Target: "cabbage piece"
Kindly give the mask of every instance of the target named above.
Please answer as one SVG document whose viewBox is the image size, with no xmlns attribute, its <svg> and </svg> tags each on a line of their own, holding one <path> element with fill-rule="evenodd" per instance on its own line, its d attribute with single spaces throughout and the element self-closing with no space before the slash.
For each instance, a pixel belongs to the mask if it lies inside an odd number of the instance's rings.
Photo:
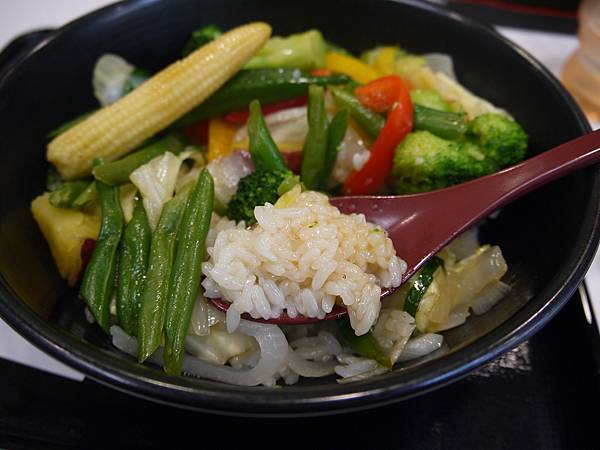
<svg viewBox="0 0 600 450">
<path fill-rule="evenodd" d="M 303 33 L 295 34 L 285 37 L 273 36 L 264 46 L 248 63 L 245 67 L 246 69 L 267 68 L 294 68 L 304 70 L 309 70 L 314 68 L 323 67 L 325 63 L 325 57 L 326 45 L 321 33 L 317 30 L 313 29 Z"/>
<path fill-rule="evenodd" d="M 149 78 L 149 74 L 142 70 L 138 69 L 119 56 L 112 54 L 105 54 L 98 59 L 94 68 L 92 84 L 94 89 L 95 96 L 102 106 L 110 105 L 128 93 L 136 88 Z"/>
<path fill-rule="evenodd" d="M 148 216 L 148 220 L 152 230 L 156 227 L 164 204 L 172 198 L 176 184 L 180 168 L 183 161 L 188 155 L 184 154 L 177 156 L 170 152 L 166 152 L 147 163 L 139 167 L 130 174 L 130 179 L 142 195 L 144 207 Z"/>
<path fill-rule="evenodd" d="M 191 334 L 186 337 L 185 348 L 187 352 L 209 363 L 224 365 L 230 358 L 243 354 L 255 346 L 256 342 L 253 338 L 238 331 L 232 333 L 228 333 L 224 325 L 218 324 L 210 328 L 210 333 L 204 336 L 200 336 L 195 334 Z"/>
<path fill-rule="evenodd" d="M 469 310 L 473 305 L 479 294 L 491 283 L 498 282 L 507 271 L 507 265 L 498 246 L 483 245 L 474 254 L 455 263 L 449 258 L 445 259 L 445 270 L 437 272 L 431 285 L 420 302 L 415 319 L 418 330 L 422 332 L 437 332 L 463 324 L 469 314 Z"/>
<path fill-rule="evenodd" d="M 389 357 L 392 365 L 397 361 L 405 346 L 415 329 L 415 320 L 408 312 L 386 307 L 381 310 L 378 320 L 372 331 L 374 337 L 380 346 L 386 353 Z"/>
</svg>

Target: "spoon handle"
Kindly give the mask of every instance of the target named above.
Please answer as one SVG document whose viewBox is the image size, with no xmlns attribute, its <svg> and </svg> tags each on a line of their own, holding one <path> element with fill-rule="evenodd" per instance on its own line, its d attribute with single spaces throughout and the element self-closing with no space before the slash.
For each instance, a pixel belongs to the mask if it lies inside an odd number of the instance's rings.
<svg viewBox="0 0 600 450">
<path fill-rule="evenodd" d="M 600 162 L 600 129 L 565 143 L 497 173 L 457 186 L 458 190 L 468 190 L 473 193 L 469 197 L 469 201 L 476 202 L 482 210 L 481 214 L 485 215 L 530 192 L 548 183 L 584 167 Z"/>
<path fill-rule="evenodd" d="M 409 277 L 426 261 L 459 234 L 474 225 L 494 211 L 541 186 L 581 168 L 600 162 L 600 129 L 575 139 L 502 171 L 448 188 L 421 194 L 384 198 L 380 200 L 380 211 L 395 211 L 394 215 L 384 215 L 380 218 L 374 217 L 366 217 L 387 229 L 399 255 L 407 262 L 408 268 L 404 278 Z"/>
</svg>

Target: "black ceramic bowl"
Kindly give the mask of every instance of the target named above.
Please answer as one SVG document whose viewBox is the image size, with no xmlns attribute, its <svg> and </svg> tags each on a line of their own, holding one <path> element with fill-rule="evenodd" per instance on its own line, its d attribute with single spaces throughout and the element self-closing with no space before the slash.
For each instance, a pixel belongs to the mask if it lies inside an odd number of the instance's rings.
<svg viewBox="0 0 600 450">
<path fill-rule="evenodd" d="M 510 349 L 540 329 L 570 298 L 588 267 L 598 242 L 598 169 L 591 167 L 550 185 L 505 208 L 497 218 L 488 222 L 482 231 L 484 241 L 501 245 L 510 268 L 505 280 L 512 285 L 511 295 L 484 316 L 470 318 L 466 324 L 445 334 L 446 353 L 432 360 L 401 368 L 370 380 L 339 386 L 333 378 L 315 380 L 280 389 L 235 387 L 205 380 L 168 376 L 157 368 L 140 365 L 111 346 L 109 338 L 84 319 L 83 305 L 57 274 L 46 244 L 29 212 L 30 201 L 45 189 L 45 134 L 63 122 L 95 107 L 90 79 L 96 57 L 111 51 L 144 68 L 159 69 L 175 59 L 191 31 L 203 24 L 216 23 L 225 29 L 257 19 L 272 23 L 275 34 L 286 34 L 316 27 L 332 41 L 358 52 L 380 43 L 398 43 L 415 53 L 437 51 L 452 55 L 460 81 L 470 89 L 511 112 L 529 134 L 532 155 L 589 131 L 585 118 L 556 80 L 535 60 L 486 27 L 440 9 L 412 1 L 378 1 L 362 0 L 330 1 L 301 0 L 296 2 L 233 0 L 142 0 L 111 6 L 83 18 L 53 33 L 43 44 L 5 69 L 0 78 L 0 264 L 2 277 L 0 285 L 0 314 L 9 324 L 38 347 L 103 384 L 154 400 L 205 411 L 244 414 L 316 414 L 376 406 L 421 394 L 455 380 Z"/>
</svg>

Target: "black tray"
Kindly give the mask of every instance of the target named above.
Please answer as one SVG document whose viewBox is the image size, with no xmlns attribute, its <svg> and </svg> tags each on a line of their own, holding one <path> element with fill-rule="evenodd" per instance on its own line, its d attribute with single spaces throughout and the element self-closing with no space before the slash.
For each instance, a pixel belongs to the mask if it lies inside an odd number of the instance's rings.
<svg viewBox="0 0 600 450">
<path fill-rule="evenodd" d="M 88 380 L 76 382 L 5 361 L 0 359 L 0 448 L 176 448 L 182 439 L 197 441 L 202 448 L 212 440 L 262 445 L 260 435 L 265 432 L 269 444 L 288 445 L 313 438 L 317 448 L 344 448 L 381 448 L 385 447 L 411 449 L 572 449 L 597 448 L 596 416 L 593 412 L 600 402 L 597 328 L 586 320 L 580 297 L 576 295 L 546 327 L 525 343 L 462 380 L 431 393 L 390 406 L 361 412 L 321 418 L 251 419 L 224 417 L 197 413 L 156 404 L 121 393 Z"/>
</svg>

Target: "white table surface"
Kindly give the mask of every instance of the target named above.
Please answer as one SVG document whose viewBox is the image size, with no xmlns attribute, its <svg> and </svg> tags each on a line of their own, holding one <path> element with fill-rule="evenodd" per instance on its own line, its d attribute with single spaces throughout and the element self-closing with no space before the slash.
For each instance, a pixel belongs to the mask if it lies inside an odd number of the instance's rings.
<svg viewBox="0 0 600 450">
<path fill-rule="evenodd" d="M 15 36 L 32 30 L 46 28 L 55 28 L 83 14 L 114 2 L 111 0 L 0 0 L 0 50 Z M 561 69 L 567 58 L 578 47 L 577 39 L 573 36 L 555 33 L 539 32 L 500 27 L 498 31 L 518 44 L 548 67 L 555 76 L 559 77 Z M 83 375 L 48 356 L 31 345 L 0 320 L 0 356 L 24 364 L 77 380 L 83 380 Z M 596 317 L 600 318 L 600 258 L 598 254 L 586 277 L 586 281 L 592 300 L 592 306 Z"/>
</svg>

